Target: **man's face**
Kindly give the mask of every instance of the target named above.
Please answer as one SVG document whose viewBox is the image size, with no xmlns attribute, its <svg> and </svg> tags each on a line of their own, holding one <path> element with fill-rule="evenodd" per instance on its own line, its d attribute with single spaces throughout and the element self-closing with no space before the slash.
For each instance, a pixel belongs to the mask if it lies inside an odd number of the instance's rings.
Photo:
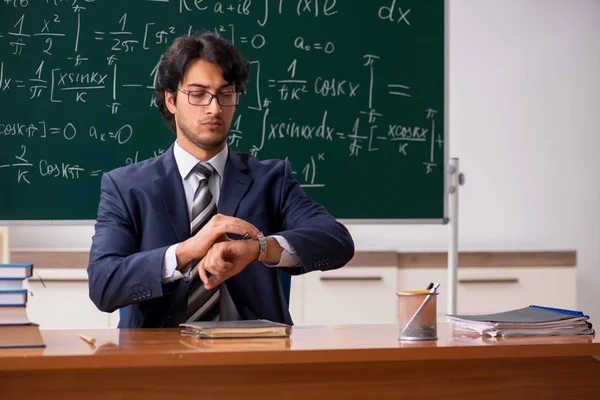
<svg viewBox="0 0 600 400">
<path fill-rule="evenodd" d="M 197 147 L 209 151 L 219 150 L 224 147 L 235 110 L 235 106 L 222 106 L 216 98 L 212 98 L 210 105 L 192 105 L 188 100 L 188 94 L 182 92 L 188 92 L 192 103 L 202 103 L 211 97 L 206 92 L 216 95 L 223 93 L 225 98 L 229 96 L 225 93 L 235 93 L 235 87 L 233 83 L 226 82 L 223 78 L 223 72 L 220 66 L 198 58 L 190 62 L 182 81 L 179 86 L 179 90 L 174 93 L 165 92 L 165 99 L 169 111 L 174 114 L 177 130 L 177 138 L 190 142 Z M 173 96 L 177 96 L 177 102 L 173 103 Z"/>
</svg>

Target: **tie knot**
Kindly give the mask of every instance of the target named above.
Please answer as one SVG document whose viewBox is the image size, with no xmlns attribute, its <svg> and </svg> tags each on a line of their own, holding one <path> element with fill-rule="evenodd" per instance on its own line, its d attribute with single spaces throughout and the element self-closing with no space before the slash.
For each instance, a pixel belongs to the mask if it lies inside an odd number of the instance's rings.
<svg viewBox="0 0 600 400">
<path fill-rule="evenodd" d="M 196 174 L 200 180 L 205 179 L 209 180 L 211 176 L 215 171 L 214 167 L 209 163 L 200 161 L 194 168 L 193 170 L 194 174 Z"/>
</svg>

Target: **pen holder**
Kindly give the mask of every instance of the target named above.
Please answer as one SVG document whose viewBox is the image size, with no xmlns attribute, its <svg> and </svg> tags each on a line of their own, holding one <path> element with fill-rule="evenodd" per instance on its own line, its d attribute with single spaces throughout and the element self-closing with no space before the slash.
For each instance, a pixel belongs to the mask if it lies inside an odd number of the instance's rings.
<svg viewBox="0 0 600 400">
<path fill-rule="evenodd" d="M 437 320 L 436 313 L 438 291 L 432 293 L 428 290 L 408 290 L 397 292 L 398 302 L 399 340 L 410 340 L 414 341 L 425 340 L 437 340 Z M 430 296 L 429 300 L 426 299 Z M 426 304 L 422 304 L 426 301 Z"/>
</svg>

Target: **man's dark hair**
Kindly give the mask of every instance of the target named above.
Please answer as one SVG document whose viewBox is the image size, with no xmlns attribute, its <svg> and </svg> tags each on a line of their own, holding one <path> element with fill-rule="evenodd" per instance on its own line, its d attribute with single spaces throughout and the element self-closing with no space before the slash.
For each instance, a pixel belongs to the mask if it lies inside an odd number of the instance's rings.
<svg viewBox="0 0 600 400">
<path fill-rule="evenodd" d="M 241 92 L 245 90 L 249 75 L 249 63 L 230 42 L 210 32 L 194 36 L 183 36 L 176 39 L 161 57 L 158 67 L 154 93 L 154 98 L 161 116 L 174 133 L 176 130 L 175 119 L 166 106 L 164 92 L 175 93 L 186 71 L 188 64 L 198 57 L 222 67 L 224 80 L 230 83 L 234 83 L 236 91 Z"/>
</svg>

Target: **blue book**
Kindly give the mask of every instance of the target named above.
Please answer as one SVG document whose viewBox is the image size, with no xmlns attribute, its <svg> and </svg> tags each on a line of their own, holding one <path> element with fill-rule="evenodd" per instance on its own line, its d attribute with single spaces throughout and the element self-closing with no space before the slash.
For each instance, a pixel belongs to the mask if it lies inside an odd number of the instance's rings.
<svg viewBox="0 0 600 400">
<path fill-rule="evenodd" d="M 14 279 L 19 280 L 26 279 L 32 276 L 33 270 L 33 264 L 29 263 L 11 263 L 7 264 L 0 264 L 0 279 Z"/>
<path fill-rule="evenodd" d="M 0 306 L 21 306 L 26 304 L 27 300 L 27 290 L 0 290 Z"/>
</svg>

